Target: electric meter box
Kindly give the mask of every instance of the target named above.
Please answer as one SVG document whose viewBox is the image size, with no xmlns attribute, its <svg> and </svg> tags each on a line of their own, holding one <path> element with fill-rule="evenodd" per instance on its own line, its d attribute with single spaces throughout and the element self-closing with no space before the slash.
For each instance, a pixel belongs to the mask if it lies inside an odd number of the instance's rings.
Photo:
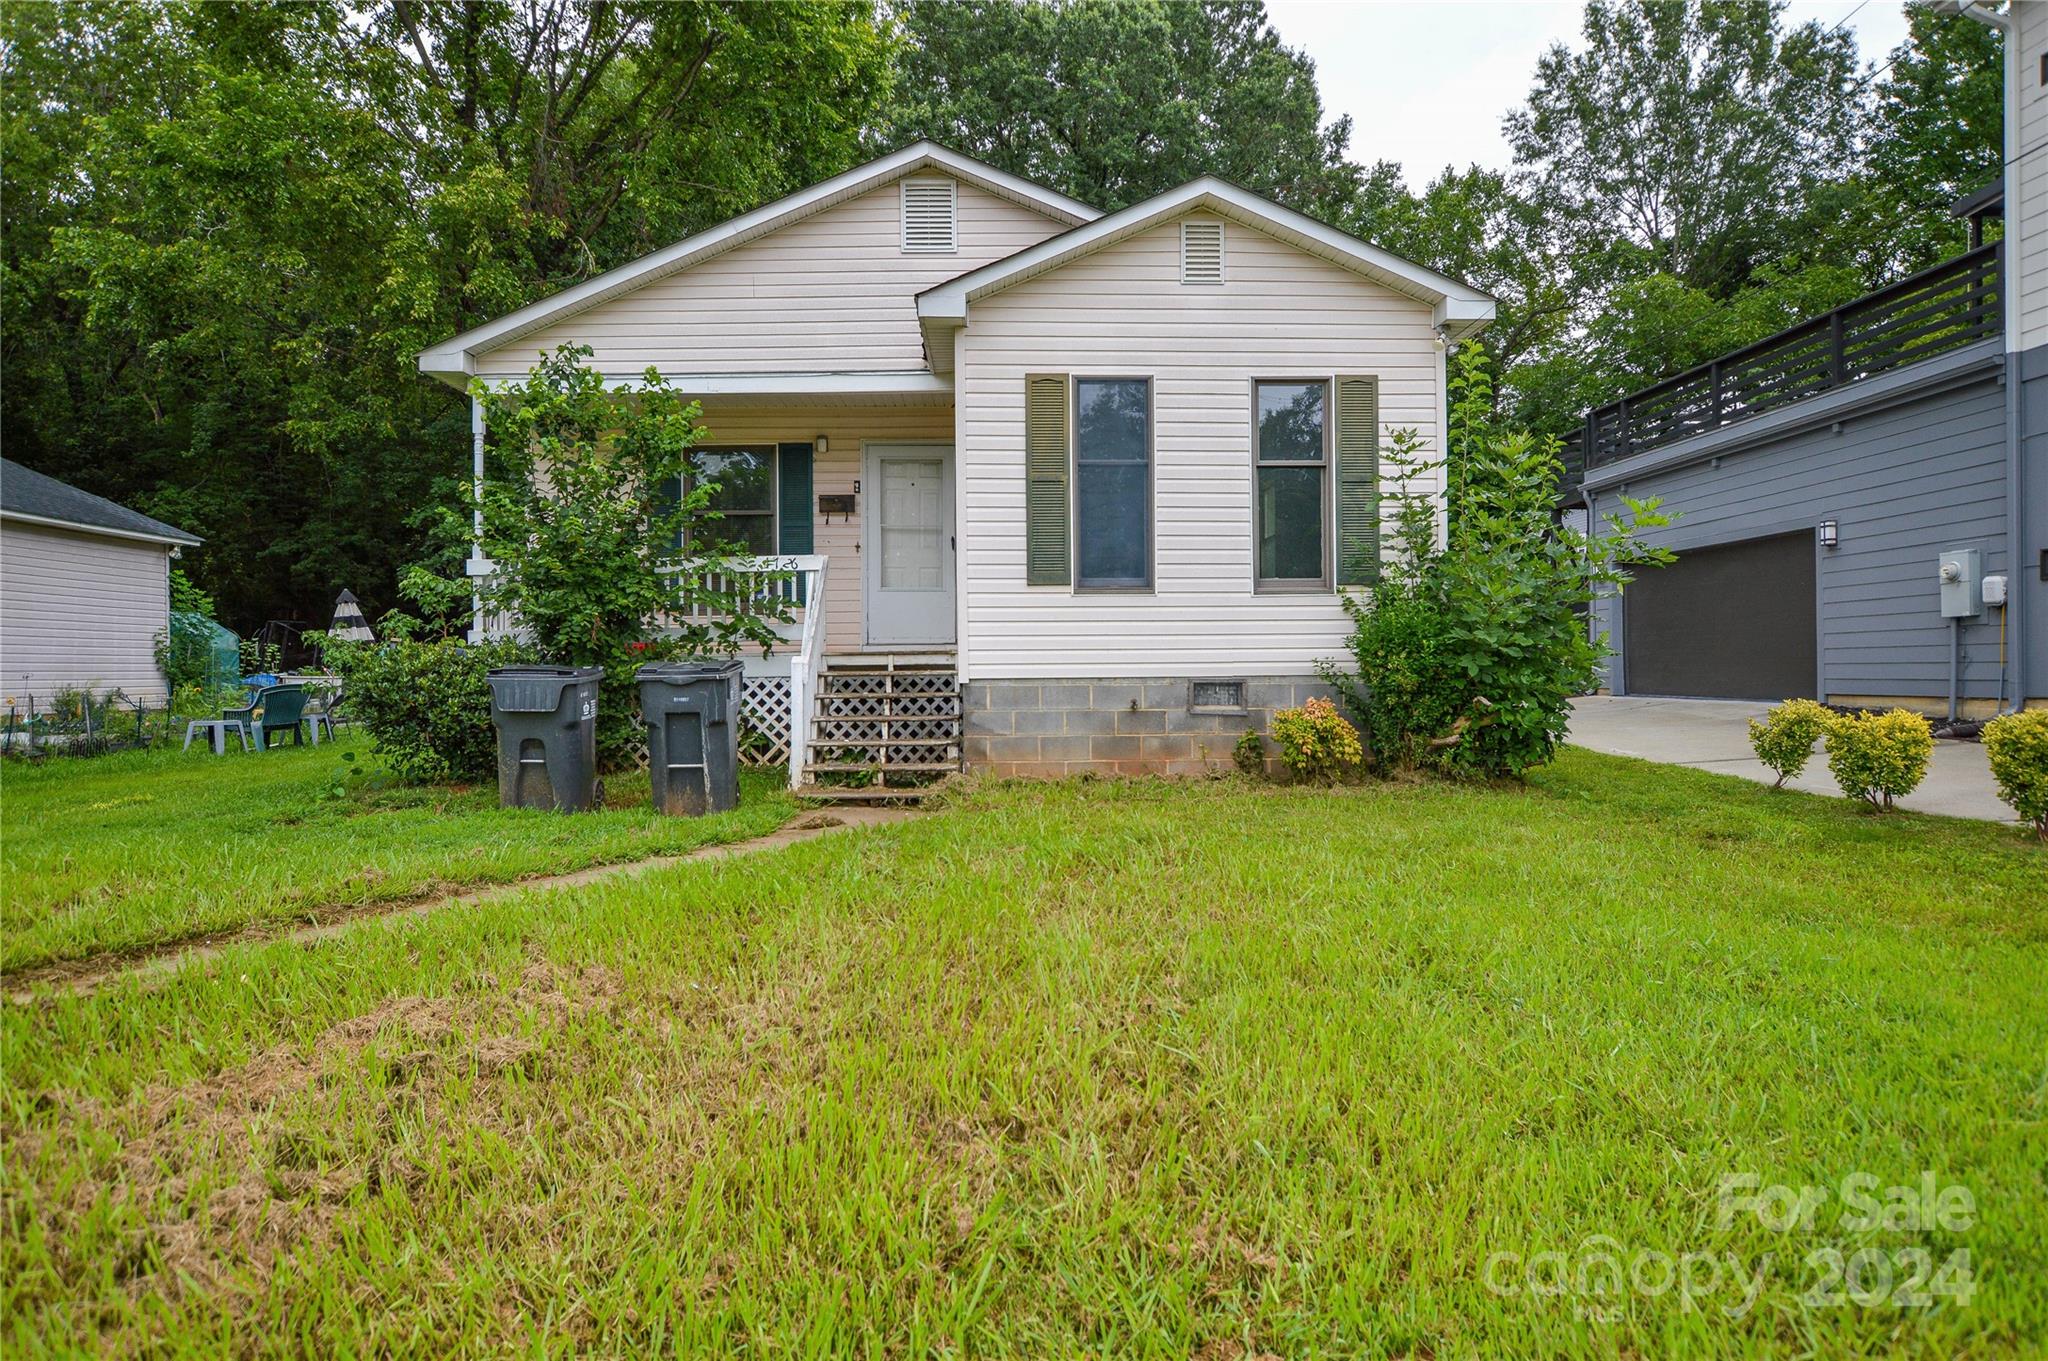
<svg viewBox="0 0 2048 1361">
<path fill-rule="evenodd" d="M 1944 549 L 1939 555 L 1938 575 L 1940 588 L 1941 615 L 1945 618 L 1964 618 L 1977 616 L 1983 612 L 1981 593 L 1982 570 L 1981 551 L 1975 548 Z"/>
</svg>

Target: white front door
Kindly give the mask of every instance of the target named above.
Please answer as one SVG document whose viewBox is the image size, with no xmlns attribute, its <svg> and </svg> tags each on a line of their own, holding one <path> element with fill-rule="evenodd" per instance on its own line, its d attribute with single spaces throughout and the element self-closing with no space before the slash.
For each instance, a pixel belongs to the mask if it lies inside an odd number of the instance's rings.
<svg viewBox="0 0 2048 1361">
<path fill-rule="evenodd" d="M 866 640 L 872 646 L 951 646 L 955 639 L 955 571 L 952 449 L 946 446 L 913 444 L 871 444 L 866 447 L 864 474 L 867 504 L 863 540 Z"/>
</svg>

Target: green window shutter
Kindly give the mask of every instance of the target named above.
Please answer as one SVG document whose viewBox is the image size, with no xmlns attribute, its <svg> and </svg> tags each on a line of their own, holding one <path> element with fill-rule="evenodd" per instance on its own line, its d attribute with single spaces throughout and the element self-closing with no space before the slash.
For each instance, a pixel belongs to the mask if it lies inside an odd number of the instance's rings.
<svg viewBox="0 0 2048 1361">
<path fill-rule="evenodd" d="M 676 514 L 682 498 L 683 475 L 679 475 L 662 481 L 656 492 L 653 509 L 657 518 L 668 518 Z M 683 549 L 681 532 L 679 528 L 671 537 L 670 549 L 679 554 Z"/>
<path fill-rule="evenodd" d="M 811 514 L 813 482 L 813 445 L 809 442 L 785 442 L 778 444 L 777 493 L 777 544 L 779 553 L 789 555 L 808 555 L 814 552 L 813 518 Z M 800 575 L 794 582 L 795 599 L 798 606 L 806 603 L 806 579 Z"/>
<path fill-rule="evenodd" d="M 1339 585 L 1366 585 L 1376 580 L 1379 573 L 1379 484 L 1377 378 L 1370 376 L 1339 376 L 1335 381 L 1335 461 L 1337 536 L 1336 580 Z"/>
<path fill-rule="evenodd" d="M 1026 498 L 1025 511 L 1027 585 L 1068 585 L 1071 579 L 1067 378 L 1063 375 L 1031 375 L 1026 378 L 1027 395 L 1025 443 Z"/>
<path fill-rule="evenodd" d="M 778 444 L 778 552 L 790 555 L 808 555 L 814 552 L 812 505 L 813 478 L 813 448 L 810 442 L 786 442 Z"/>
</svg>

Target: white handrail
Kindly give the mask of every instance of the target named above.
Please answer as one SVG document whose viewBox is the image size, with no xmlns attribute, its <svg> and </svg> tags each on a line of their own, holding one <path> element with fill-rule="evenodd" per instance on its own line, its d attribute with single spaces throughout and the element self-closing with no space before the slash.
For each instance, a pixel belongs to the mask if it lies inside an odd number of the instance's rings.
<svg viewBox="0 0 2048 1361">
<path fill-rule="evenodd" d="M 827 559 L 826 555 L 812 555 L 800 560 L 808 565 L 801 568 L 805 583 L 803 619 L 798 652 L 791 662 L 789 765 L 790 788 L 794 791 L 802 786 L 807 753 L 810 712 L 819 684 L 825 647 L 822 626 Z"/>
</svg>

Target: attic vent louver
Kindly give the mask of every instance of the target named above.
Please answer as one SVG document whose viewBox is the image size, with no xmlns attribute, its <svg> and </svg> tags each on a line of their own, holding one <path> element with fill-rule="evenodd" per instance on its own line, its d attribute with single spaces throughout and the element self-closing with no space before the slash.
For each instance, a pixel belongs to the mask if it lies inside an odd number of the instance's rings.
<svg viewBox="0 0 2048 1361">
<path fill-rule="evenodd" d="M 957 248 L 957 210 L 956 187 L 952 179 L 907 179 L 902 182 L 902 250 L 907 253 L 954 253 Z"/>
<path fill-rule="evenodd" d="M 1181 282 L 1193 285 L 1221 285 L 1224 281 L 1224 245 L 1223 224 L 1215 221 L 1185 221 L 1181 228 Z"/>
</svg>

